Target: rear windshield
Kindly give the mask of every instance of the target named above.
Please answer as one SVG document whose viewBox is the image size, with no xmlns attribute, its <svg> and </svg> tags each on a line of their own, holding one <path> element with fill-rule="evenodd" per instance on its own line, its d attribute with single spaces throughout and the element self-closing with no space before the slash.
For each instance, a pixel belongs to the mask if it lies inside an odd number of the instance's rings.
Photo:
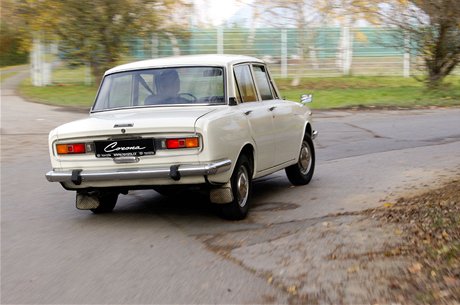
<svg viewBox="0 0 460 305">
<path fill-rule="evenodd" d="M 224 72 L 222 67 L 180 67 L 178 68 L 170 68 L 139 70 L 119 73 L 108 75 L 104 78 L 95 103 L 93 107 L 93 111 L 98 111 L 121 108 L 142 107 L 174 105 L 205 104 L 225 104 L 224 87 Z"/>
</svg>

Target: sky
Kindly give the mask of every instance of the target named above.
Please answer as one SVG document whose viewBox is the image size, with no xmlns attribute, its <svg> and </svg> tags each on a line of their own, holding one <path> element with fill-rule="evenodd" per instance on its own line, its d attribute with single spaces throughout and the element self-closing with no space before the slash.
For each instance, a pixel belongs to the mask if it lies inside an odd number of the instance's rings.
<svg viewBox="0 0 460 305">
<path fill-rule="evenodd" d="M 230 17 L 234 14 L 246 3 L 252 2 L 249 0 L 194 0 L 196 7 L 200 8 L 198 19 L 202 20 L 206 22 L 210 22 L 211 24 L 216 26 L 221 24 L 224 20 Z"/>
</svg>

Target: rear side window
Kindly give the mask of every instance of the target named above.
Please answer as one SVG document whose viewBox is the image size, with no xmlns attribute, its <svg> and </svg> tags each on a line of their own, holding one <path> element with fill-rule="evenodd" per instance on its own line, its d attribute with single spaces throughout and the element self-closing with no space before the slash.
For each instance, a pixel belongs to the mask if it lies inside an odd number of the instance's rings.
<svg viewBox="0 0 460 305">
<path fill-rule="evenodd" d="M 240 99 L 243 103 L 246 102 L 250 102 L 257 101 L 257 97 L 255 88 L 249 65 L 239 65 L 234 68 L 235 77 L 238 89 L 240 95 Z"/>
<path fill-rule="evenodd" d="M 259 90 L 260 95 L 262 100 L 270 100 L 274 99 L 273 93 L 272 91 L 270 82 L 264 66 L 253 66 L 254 76 L 257 87 Z"/>
</svg>

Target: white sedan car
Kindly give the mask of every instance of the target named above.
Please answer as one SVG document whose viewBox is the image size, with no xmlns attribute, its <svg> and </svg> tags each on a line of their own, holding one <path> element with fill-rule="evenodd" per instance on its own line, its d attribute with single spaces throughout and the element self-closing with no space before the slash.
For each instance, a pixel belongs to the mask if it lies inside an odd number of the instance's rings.
<svg viewBox="0 0 460 305">
<path fill-rule="evenodd" d="M 122 65 L 109 70 L 105 73 L 89 118 L 64 124 L 51 131 L 49 137 L 49 147 L 52 170 L 45 175 L 49 182 L 60 182 L 66 190 L 76 191 L 76 207 L 98 213 L 111 212 L 114 208 L 119 194 L 126 194 L 133 189 L 153 189 L 164 194 L 186 186 L 198 186 L 207 191 L 211 202 L 219 204 L 223 217 L 230 219 L 242 219 L 246 217 L 250 203 L 252 180 L 285 169 L 288 179 L 295 185 L 308 184 L 312 178 L 315 164 L 315 153 L 313 141 L 317 133 L 312 126 L 311 111 L 305 104 L 309 97 L 301 103 L 282 100 L 265 62 L 252 57 L 228 55 L 196 55 L 148 60 Z"/>
</svg>

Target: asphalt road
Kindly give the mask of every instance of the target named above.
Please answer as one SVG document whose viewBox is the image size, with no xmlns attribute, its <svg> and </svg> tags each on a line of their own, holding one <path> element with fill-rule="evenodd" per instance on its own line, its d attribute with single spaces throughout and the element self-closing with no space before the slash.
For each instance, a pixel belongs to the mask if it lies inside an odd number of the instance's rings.
<svg viewBox="0 0 460 305">
<path fill-rule="evenodd" d="M 285 303 L 289 301 L 289 292 L 267 279 L 272 263 L 264 245 L 293 234 L 299 226 L 306 227 L 314 225 L 333 214 L 379 206 L 384 202 L 419 191 L 449 178 L 460 170 L 460 108 L 405 111 L 338 111 L 316 112 L 316 128 L 321 133 L 315 142 L 317 150 L 317 168 L 310 186 L 292 187 L 282 171 L 255 182 L 252 210 L 248 219 L 240 222 L 229 222 L 216 217 L 212 206 L 197 194 L 173 198 L 163 197 L 153 191 L 136 191 L 120 198 L 114 212 L 108 215 L 98 215 L 75 209 L 74 193 L 63 190 L 59 184 L 46 182 L 44 175 L 50 168 L 47 146 L 47 134 L 53 127 L 68 121 L 85 117 L 85 114 L 27 102 L 15 95 L 13 81 L 2 84 L 1 101 L 1 304 L 81 304 L 208 303 Z M 244 250 L 249 248 L 265 251 L 263 256 Z M 286 268 L 296 269 L 299 262 L 292 261 Z M 286 257 L 291 254 L 286 244 Z"/>
</svg>

